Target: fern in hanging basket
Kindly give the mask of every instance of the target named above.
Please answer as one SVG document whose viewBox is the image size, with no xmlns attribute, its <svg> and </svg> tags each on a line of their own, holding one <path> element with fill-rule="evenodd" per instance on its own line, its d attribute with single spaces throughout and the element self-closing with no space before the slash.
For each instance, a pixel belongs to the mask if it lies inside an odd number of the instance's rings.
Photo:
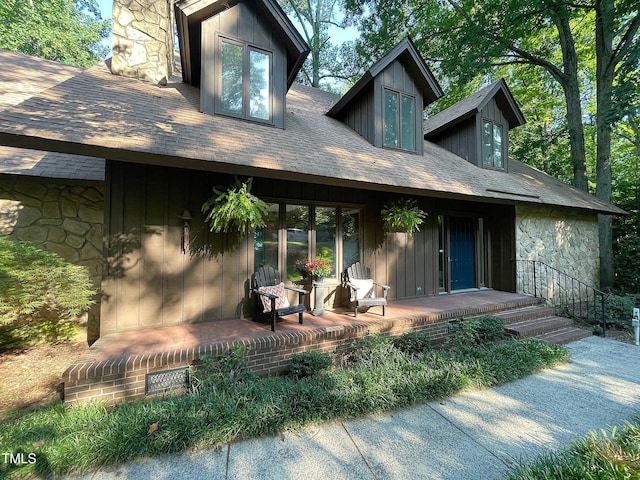
<svg viewBox="0 0 640 480">
<path fill-rule="evenodd" d="M 383 225 L 385 232 L 399 232 L 406 233 L 412 236 L 415 232 L 419 231 L 419 226 L 424 223 L 424 218 L 428 214 L 415 205 L 415 200 L 411 199 L 401 199 L 395 202 L 390 202 L 385 205 L 381 211 Z"/>
<path fill-rule="evenodd" d="M 253 178 L 249 178 L 245 183 L 237 181 L 225 190 L 213 189 L 215 194 L 202 204 L 202 211 L 205 215 L 205 220 L 209 223 L 210 231 L 218 233 L 238 232 L 241 236 L 250 231 L 266 226 L 265 219 L 268 212 L 268 205 L 263 201 L 250 193 Z"/>
</svg>

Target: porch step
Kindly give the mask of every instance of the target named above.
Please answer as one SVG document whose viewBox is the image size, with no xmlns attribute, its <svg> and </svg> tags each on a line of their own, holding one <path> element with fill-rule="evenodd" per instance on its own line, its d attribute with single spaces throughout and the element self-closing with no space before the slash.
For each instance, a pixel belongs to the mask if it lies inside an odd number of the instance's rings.
<svg viewBox="0 0 640 480">
<path fill-rule="evenodd" d="M 504 321 L 505 326 L 529 320 L 535 320 L 555 316 L 556 310 L 552 307 L 548 307 L 539 304 L 500 312 L 493 315 L 500 318 Z"/>
<path fill-rule="evenodd" d="M 547 307 L 543 305 L 535 305 L 496 313 L 495 315 L 503 320 L 506 334 L 519 338 L 535 338 L 543 340 L 556 344 L 563 344 L 585 338 L 592 334 L 589 330 L 581 328 L 575 326 L 573 320 L 555 315 L 555 309 L 551 307 Z"/>
<path fill-rule="evenodd" d="M 593 333 L 588 329 L 573 326 L 546 333 L 535 337 L 535 338 L 555 344 L 565 344 L 585 338 L 590 337 Z"/>
<path fill-rule="evenodd" d="M 519 338 L 535 337 L 544 334 L 573 326 L 573 321 L 570 319 L 562 317 L 553 316 L 544 318 L 532 319 L 514 323 L 513 323 L 505 327 L 506 333 Z"/>
</svg>

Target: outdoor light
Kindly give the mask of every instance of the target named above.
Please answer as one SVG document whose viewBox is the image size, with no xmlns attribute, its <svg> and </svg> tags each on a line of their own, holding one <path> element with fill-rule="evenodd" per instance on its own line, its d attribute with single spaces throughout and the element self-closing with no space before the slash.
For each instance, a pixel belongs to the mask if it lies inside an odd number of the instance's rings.
<svg viewBox="0 0 640 480">
<path fill-rule="evenodd" d="M 190 238 L 190 222 L 192 218 L 190 211 L 188 209 L 184 209 L 182 213 L 179 217 L 183 220 L 182 232 L 181 247 L 181 253 L 185 254 L 189 252 Z"/>
</svg>

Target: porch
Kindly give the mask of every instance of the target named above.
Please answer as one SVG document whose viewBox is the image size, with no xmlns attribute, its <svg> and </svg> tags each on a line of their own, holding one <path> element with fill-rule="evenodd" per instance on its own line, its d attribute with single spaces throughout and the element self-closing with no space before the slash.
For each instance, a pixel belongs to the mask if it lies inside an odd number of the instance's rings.
<svg viewBox="0 0 640 480">
<path fill-rule="evenodd" d="M 352 310 L 338 309 L 321 316 L 304 315 L 304 324 L 300 325 L 295 315 L 279 321 L 276 332 L 271 332 L 269 323 L 258 323 L 248 319 L 221 320 L 207 323 L 172 326 L 137 330 L 106 335 L 92 345 L 88 354 L 66 370 L 63 375 L 65 401 L 80 402 L 94 399 L 113 403 L 144 396 L 146 374 L 177 368 L 186 368 L 203 355 L 219 355 L 237 343 L 249 347 L 250 366 L 256 373 L 265 375 L 276 374 L 285 370 L 291 354 L 313 349 L 332 352 L 342 345 L 367 333 L 380 333 L 386 335 L 397 335 L 413 330 L 427 332 L 435 343 L 446 338 L 449 320 L 499 312 L 539 304 L 541 300 L 530 296 L 491 290 L 481 290 L 472 292 L 390 301 L 385 318 L 381 316 L 379 307 L 354 317 Z"/>
</svg>

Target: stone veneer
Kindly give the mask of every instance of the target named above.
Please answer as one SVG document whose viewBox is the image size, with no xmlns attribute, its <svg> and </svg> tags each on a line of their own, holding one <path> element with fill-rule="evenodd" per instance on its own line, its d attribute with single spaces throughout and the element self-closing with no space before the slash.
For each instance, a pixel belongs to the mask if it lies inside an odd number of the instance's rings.
<svg viewBox="0 0 640 480">
<path fill-rule="evenodd" d="M 551 209 L 547 207 L 518 206 L 516 210 L 516 255 L 518 260 L 537 260 L 543 262 L 580 280 L 592 286 L 599 286 L 599 244 L 597 215 L 585 213 L 567 209 Z"/>
<path fill-rule="evenodd" d="M 115 74 L 139 79 L 162 85 L 166 85 L 168 78 L 173 73 L 174 53 L 174 26 L 173 0 L 115 0 L 113 6 L 113 25 L 112 29 L 113 39 L 113 51 L 111 63 L 111 71 Z"/>
<path fill-rule="evenodd" d="M 26 241 L 44 249 L 55 253 L 75 264 L 86 267 L 94 284 L 100 289 L 103 265 L 102 257 L 104 196 L 102 187 L 50 183 L 14 176 L 0 177 L 0 234 L 13 240 Z M 99 305 L 95 305 L 89 313 L 88 324 L 88 339 L 96 339 L 99 335 Z"/>
</svg>

